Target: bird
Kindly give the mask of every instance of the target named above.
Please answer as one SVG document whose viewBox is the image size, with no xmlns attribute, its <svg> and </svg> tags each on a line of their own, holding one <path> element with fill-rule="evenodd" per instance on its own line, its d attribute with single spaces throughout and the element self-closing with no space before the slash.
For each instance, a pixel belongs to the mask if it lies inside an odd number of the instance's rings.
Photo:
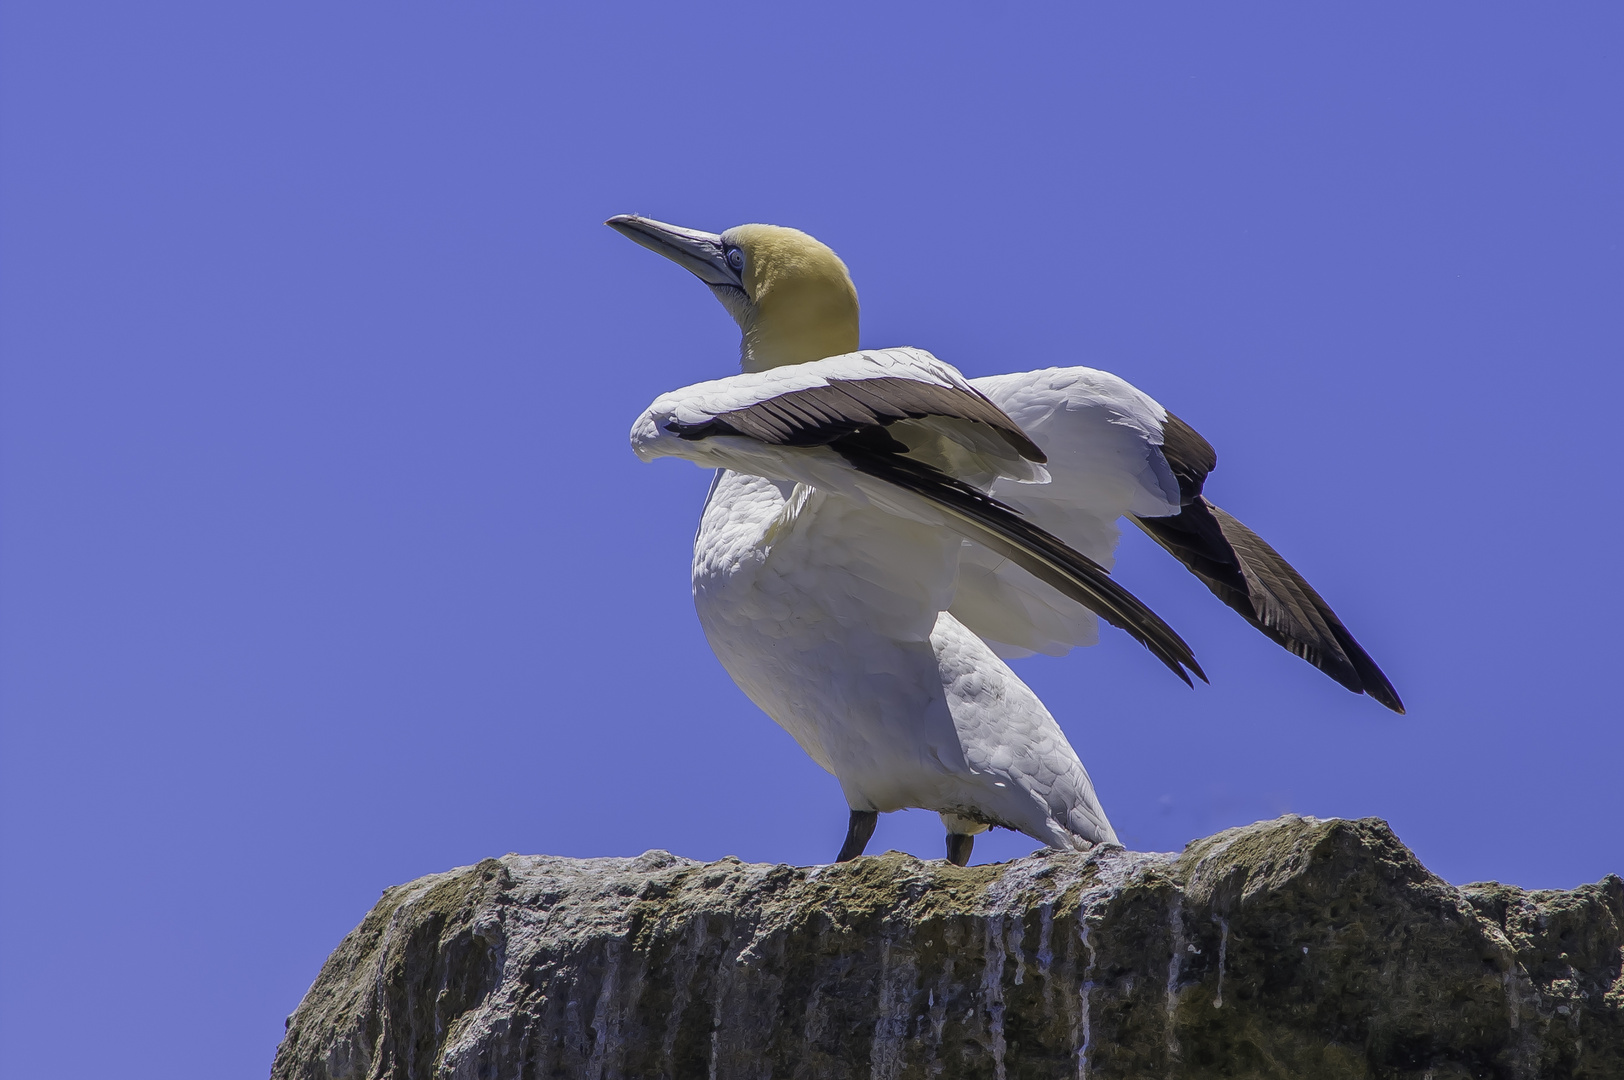
<svg viewBox="0 0 1624 1080">
<path fill-rule="evenodd" d="M 1123 517 L 1146 533 L 1247 622 L 1348 689 L 1402 714 L 1404 706 L 1389 680 L 1315 590 L 1266 542 L 1204 495 L 1217 453 L 1191 426 L 1120 377 L 1088 367 L 1057 367 L 972 379 L 920 348 L 859 349 L 859 300 L 849 270 L 834 250 L 797 228 L 747 223 L 717 234 L 620 214 L 605 224 L 698 276 L 739 325 L 739 373 L 663 394 L 633 423 L 631 447 L 644 462 L 672 456 L 715 470 L 695 541 L 691 583 L 701 626 L 716 655 L 741 690 L 839 782 L 851 813 L 837 863 L 862 855 L 882 812 L 919 807 L 941 815 L 949 862 L 967 866 L 976 836 L 993 827 L 1011 828 L 1055 849 L 1084 851 L 1119 842 L 1084 766 L 1052 714 L 1006 661 L 1096 643 L 1098 617 L 1130 634 L 1186 683 L 1207 678 L 1184 639 L 1109 575 Z"/>
</svg>

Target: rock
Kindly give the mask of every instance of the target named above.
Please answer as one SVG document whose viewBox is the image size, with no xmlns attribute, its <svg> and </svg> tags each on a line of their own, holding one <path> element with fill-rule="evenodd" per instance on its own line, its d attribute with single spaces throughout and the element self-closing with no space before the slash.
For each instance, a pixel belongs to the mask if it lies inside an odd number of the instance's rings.
<svg viewBox="0 0 1624 1080">
<path fill-rule="evenodd" d="M 894 853 L 821 868 L 688 861 L 657 850 L 630 860 L 508 855 L 392 888 L 331 956 L 288 1024 L 272 1080 L 773 1077 L 1416 1077 L 1624 1077 L 1624 884 L 1616 875 L 1571 891 L 1528 892 L 1494 883 L 1455 888 L 1428 872 L 1382 822 L 1285 817 L 1197 840 L 1179 854 L 1041 852 L 1007 864 L 962 868 Z"/>
</svg>

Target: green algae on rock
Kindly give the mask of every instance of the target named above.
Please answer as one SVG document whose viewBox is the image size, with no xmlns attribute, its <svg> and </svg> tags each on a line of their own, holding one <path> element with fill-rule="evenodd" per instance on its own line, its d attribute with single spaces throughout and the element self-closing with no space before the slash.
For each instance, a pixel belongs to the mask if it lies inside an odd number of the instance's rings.
<svg viewBox="0 0 1624 1080">
<path fill-rule="evenodd" d="M 688 861 L 657 850 L 631 860 L 508 855 L 392 888 L 333 954 L 293 1016 L 272 1070 L 273 1080 L 772 1077 L 819 1078 L 1478 1077 L 1624 1077 L 1624 883 L 1616 876 L 1566 892 L 1528 892 L 1494 883 L 1455 888 L 1429 873 L 1380 820 L 1319 820 L 1289 816 L 1197 840 L 1179 854 L 1041 852 L 1007 864 L 964 868 L 894 853 L 818 868 Z"/>
</svg>

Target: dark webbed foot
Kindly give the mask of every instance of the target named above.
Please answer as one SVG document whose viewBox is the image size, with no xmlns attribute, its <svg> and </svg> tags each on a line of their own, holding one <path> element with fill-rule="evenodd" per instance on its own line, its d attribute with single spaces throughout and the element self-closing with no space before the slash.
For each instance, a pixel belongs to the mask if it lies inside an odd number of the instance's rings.
<svg viewBox="0 0 1624 1080">
<path fill-rule="evenodd" d="M 971 856 L 974 842 L 974 835 L 955 833 L 948 833 L 946 838 L 947 858 L 950 862 L 958 866 L 967 866 Z"/>
<path fill-rule="evenodd" d="M 862 854 L 874 831 L 877 823 L 878 812 L 853 810 L 850 814 L 848 832 L 836 861 L 841 862 L 849 861 Z"/>
</svg>

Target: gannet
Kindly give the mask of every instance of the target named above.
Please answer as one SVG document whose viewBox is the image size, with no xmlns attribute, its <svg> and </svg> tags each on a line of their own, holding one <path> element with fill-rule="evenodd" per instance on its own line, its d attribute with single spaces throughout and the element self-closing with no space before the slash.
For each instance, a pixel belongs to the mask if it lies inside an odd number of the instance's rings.
<svg viewBox="0 0 1624 1080">
<path fill-rule="evenodd" d="M 1205 677 L 1184 640 L 1108 575 L 1123 516 L 1143 530 L 1254 626 L 1346 687 L 1403 712 L 1393 687 L 1320 596 L 1264 540 L 1206 499 L 1202 489 L 1217 455 L 1200 435 L 1147 395 L 1114 375 L 1084 367 L 1053 368 L 973 379 L 919 348 L 858 349 L 858 295 L 846 266 L 830 248 L 796 229 L 750 223 L 716 235 L 626 214 L 606 224 L 699 276 L 741 328 L 740 374 L 662 394 L 634 423 L 630 441 L 641 460 L 676 456 L 717 471 L 702 511 L 692 567 L 696 611 L 711 647 L 740 688 L 840 783 L 851 813 L 838 862 L 862 855 L 880 813 L 914 806 L 941 814 L 951 862 L 967 864 L 975 836 L 993 825 L 1011 828 L 1060 850 L 1118 842 L 1086 770 L 1054 718 L 1004 660 L 1040 653 L 1059 655 L 1097 640 L 1096 614 L 1133 635 L 1181 678 Z"/>
</svg>

